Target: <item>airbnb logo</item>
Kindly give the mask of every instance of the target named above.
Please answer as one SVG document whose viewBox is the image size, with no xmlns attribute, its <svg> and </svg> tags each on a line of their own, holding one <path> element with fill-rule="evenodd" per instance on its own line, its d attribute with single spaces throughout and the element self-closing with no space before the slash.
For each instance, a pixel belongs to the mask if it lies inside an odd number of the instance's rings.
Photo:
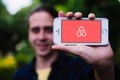
<svg viewBox="0 0 120 80">
<path fill-rule="evenodd" d="M 83 26 L 80 26 L 78 29 L 78 30 L 76 34 L 77 37 L 86 37 L 86 35 L 87 35 L 85 30 Z"/>
</svg>

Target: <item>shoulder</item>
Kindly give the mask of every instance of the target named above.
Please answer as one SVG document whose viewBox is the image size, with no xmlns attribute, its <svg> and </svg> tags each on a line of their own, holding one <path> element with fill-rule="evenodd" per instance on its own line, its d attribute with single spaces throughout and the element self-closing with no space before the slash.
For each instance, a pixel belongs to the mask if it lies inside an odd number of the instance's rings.
<svg viewBox="0 0 120 80">
<path fill-rule="evenodd" d="M 120 76 L 119 78 L 120 74 L 120 65 L 116 64 L 118 65 L 113 66 L 115 67 L 115 80 L 120 80 Z"/>
<path fill-rule="evenodd" d="M 31 64 L 28 64 L 18 69 L 15 73 L 13 77 L 13 80 L 17 80 L 18 78 L 18 80 L 24 78 L 26 75 L 27 74 L 29 73 L 30 65 Z"/>
<path fill-rule="evenodd" d="M 84 80 L 94 80 L 94 70 L 92 66 L 87 63 L 82 59 L 78 56 L 65 55 L 65 59 L 63 61 L 65 71 L 69 72 L 68 73 L 69 76 L 69 74 L 73 76 L 74 77 L 75 75 L 77 79 L 78 78 Z M 74 73 L 76 74 L 73 74 Z"/>
<path fill-rule="evenodd" d="M 69 55 L 65 55 L 65 59 L 63 60 L 63 64 L 64 63 L 66 68 L 73 70 L 80 71 L 81 72 L 88 73 L 92 71 L 93 73 L 93 67 L 87 63 L 82 59 L 78 56 L 71 55 L 73 56 Z"/>
<path fill-rule="evenodd" d="M 71 55 L 73 56 L 69 55 L 66 55 L 66 59 L 68 59 L 66 61 L 68 62 L 66 62 L 69 66 L 71 64 L 73 66 L 84 67 L 87 66 L 85 67 L 90 67 L 92 66 L 87 63 L 82 59 L 78 56 Z"/>
</svg>

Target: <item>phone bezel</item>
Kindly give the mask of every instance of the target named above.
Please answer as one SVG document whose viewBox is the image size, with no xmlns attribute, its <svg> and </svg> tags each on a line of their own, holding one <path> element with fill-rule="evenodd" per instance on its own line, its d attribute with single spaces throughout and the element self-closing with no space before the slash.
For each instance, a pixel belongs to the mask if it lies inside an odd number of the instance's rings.
<svg viewBox="0 0 120 80">
<path fill-rule="evenodd" d="M 78 42 L 74 43 L 76 42 L 72 43 L 62 43 L 61 40 L 61 21 L 64 20 L 75 20 L 75 18 L 68 18 L 62 17 L 58 17 L 54 19 L 53 26 L 53 40 L 54 44 L 58 45 L 62 44 L 67 45 L 74 45 L 78 44 L 91 45 L 107 45 L 109 41 L 108 40 L 108 36 L 109 32 L 108 27 L 108 19 L 106 18 L 96 18 L 93 20 L 101 20 L 101 24 L 102 28 L 101 26 L 102 31 L 101 29 L 102 33 L 101 31 L 102 34 L 101 35 L 102 39 L 101 37 L 101 43 L 93 43 L 95 42 L 91 43 L 93 42 L 88 43 L 90 42 L 86 43 L 88 42 L 82 43 L 76 43 Z M 79 20 L 91 20 L 88 18 L 82 18 Z"/>
</svg>

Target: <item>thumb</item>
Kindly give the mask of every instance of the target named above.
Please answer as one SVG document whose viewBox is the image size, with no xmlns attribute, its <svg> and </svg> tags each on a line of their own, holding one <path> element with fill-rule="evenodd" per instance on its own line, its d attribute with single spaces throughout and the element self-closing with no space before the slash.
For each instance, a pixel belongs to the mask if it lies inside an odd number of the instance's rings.
<svg viewBox="0 0 120 80">
<path fill-rule="evenodd" d="M 66 45 L 54 45 L 53 44 L 52 49 L 56 49 L 66 51 L 68 49 L 64 46 Z"/>
<path fill-rule="evenodd" d="M 54 45 L 53 44 L 52 49 L 56 49 L 65 51 L 69 51 L 69 50 L 68 46 L 62 45 L 63 44 L 59 45 Z"/>
<path fill-rule="evenodd" d="M 76 49 L 75 51 L 76 46 L 72 46 L 60 45 L 53 45 L 52 48 L 53 49 L 65 51 L 75 54 L 77 54 Z"/>
</svg>

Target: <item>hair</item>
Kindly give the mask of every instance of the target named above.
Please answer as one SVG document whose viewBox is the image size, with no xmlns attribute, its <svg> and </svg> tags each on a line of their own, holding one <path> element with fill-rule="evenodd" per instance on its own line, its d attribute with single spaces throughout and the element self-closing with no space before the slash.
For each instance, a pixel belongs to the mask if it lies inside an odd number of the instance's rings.
<svg viewBox="0 0 120 80">
<path fill-rule="evenodd" d="M 30 13 L 28 16 L 27 21 L 27 27 L 29 27 L 29 19 L 31 15 L 37 12 L 44 11 L 48 12 L 53 18 L 57 17 L 58 16 L 58 12 L 54 9 L 54 7 L 49 4 L 43 4 L 41 5 L 36 8 L 31 12 Z"/>
</svg>

